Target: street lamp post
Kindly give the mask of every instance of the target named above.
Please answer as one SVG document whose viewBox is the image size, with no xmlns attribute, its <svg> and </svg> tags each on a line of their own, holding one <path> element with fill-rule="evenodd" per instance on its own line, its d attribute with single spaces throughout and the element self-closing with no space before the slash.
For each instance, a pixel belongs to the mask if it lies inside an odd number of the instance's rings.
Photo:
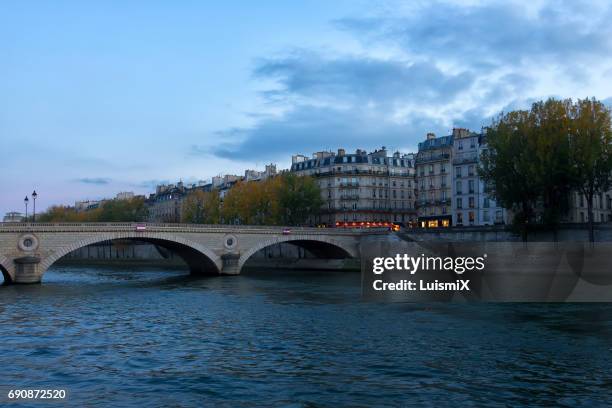
<svg viewBox="0 0 612 408">
<path fill-rule="evenodd" d="M 24 199 L 25 209 L 25 220 L 27 223 L 28 213 L 28 207 L 29 199 L 27 195 Z"/>
<path fill-rule="evenodd" d="M 37 194 L 35 190 L 34 190 L 32 194 L 33 202 L 33 222 L 36 222 L 36 202 Z"/>
</svg>

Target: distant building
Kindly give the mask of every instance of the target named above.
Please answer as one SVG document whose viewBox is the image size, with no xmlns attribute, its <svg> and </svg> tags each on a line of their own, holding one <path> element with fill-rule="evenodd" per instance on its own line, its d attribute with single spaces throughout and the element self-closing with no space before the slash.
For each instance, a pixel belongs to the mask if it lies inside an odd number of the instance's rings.
<svg viewBox="0 0 612 408">
<path fill-rule="evenodd" d="M 150 195 L 145 201 L 148 208 L 149 222 L 179 223 L 182 218 L 182 208 L 185 197 L 196 191 L 210 192 L 215 189 L 222 191 L 229 185 L 234 185 L 236 181 L 220 184 L 218 188 L 214 188 L 212 183 L 208 183 L 201 181 L 196 184 L 185 186 L 182 181 L 176 184 L 158 185 L 155 193 Z"/>
<path fill-rule="evenodd" d="M 212 184 L 213 188 L 218 188 L 229 183 L 238 181 L 244 178 L 242 176 L 234 175 L 217 175 L 219 176 L 214 176 L 212 179 Z"/>
<path fill-rule="evenodd" d="M 115 199 L 118 200 L 129 200 L 134 198 L 135 196 L 133 192 L 118 192 Z"/>
<path fill-rule="evenodd" d="M 415 221 L 414 194 L 414 155 L 396 153 L 389 157 L 385 147 L 370 153 L 359 149 L 354 153 L 348 153 L 343 149 L 338 149 L 337 153 L 324 151 L 314 153 L 311 159 L 301 154 L 292 156 L 291 172 L 301 175 L 308 175 L 315 178 L 320 187 L 324 204 L 319 215 L 309 220 L 313 224 L 324 224 L 333 225 L 339 222 L 400 222 L 407 223 Z"/>
<path fill-rule="evenodd" d="M 100 207 L 104 200 L 84 200 L 82 201 L 76 201 L 75 204 L 75 210 L 78 212 L 87 211 L 95 209 Z"/>
<path fill-rule="evenodd" d="M 23 222 L 25 217 L 22 213 L 18 212 L 8 212 L 4 215 L 3 220 L 3 222 Z"/>
<path fill-rule="evenodd" d="M 175 185 L 173 184 L 164 185 L 157 185 L 155 194 L 152 194 L 147 201 L 149 221 L 153 222 L 176 223 L 180 222 L 182 202 L 186 192 L 183 182 L 180 182 Z"/>
<path fill-rule="evenodd" d="M 265 171 L 249 170 L 245 170 L 244 181 L 262 181 L 277 175 L 276 164 L 270 164 L 265 166 Z"/>
</svg>

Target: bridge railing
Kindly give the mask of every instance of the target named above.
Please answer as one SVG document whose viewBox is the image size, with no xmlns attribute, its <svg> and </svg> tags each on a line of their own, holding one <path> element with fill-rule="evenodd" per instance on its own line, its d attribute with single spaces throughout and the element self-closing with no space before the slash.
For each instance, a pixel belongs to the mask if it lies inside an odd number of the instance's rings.
<svg viewBox="0 0 612 408">
<path fill-rule="evenodd" d="M 302 232 L 312 234 L 342 234 L 379 233 L 386 232 L 387 228 L 327 228 L 305 227 L 273 226 L 243 225 L 206 224 L 167 223 L 113 222 L 79 223 L 60 222 L 56 223 L 41 222 L 31 223 L 0 222 L 0 230 L 7 232 L 38 231 L 44 230 L 49 231 L 65 230 L 74 231 L 157 231 L 190 232 L 200 232 L 204 231 L 217 232 L 238 232 L 245 231 L 254 232 L 277 233 L 293 234 Z"/>
</svg>

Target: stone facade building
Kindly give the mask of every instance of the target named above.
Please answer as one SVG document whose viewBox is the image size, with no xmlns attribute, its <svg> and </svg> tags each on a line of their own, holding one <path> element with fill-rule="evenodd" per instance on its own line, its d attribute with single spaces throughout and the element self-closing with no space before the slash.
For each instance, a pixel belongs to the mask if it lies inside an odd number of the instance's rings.
<svg viewBox="0 0 612 408">
<path fill-rule="evenodd" d="M 22 213 L 12 211 L 14 212 L 8 212 L 4 215 L 3 220 L 3 222 L 8 222 L 6 223 L 13 222 L 23 222 L 25 218 L 25 217 Z"/>
<path fill-rule="evenodd" d="M 502 224 L 507 223 L 507 211 L 498 206 L 494 198 L 487 193 L 486 185 L 479 176 L 478 171 L 481 155 L 487 148 L 486 142 L 482 134 L 471 132 L 467 129 L 455 128 L 450 136 L 436 137 L 431 132 L 425 141 L 419 144 L 419 149 L 416 160 L 416 172 L 418 223 L 420 227 L 429 228 L 457 226 L 472 226 Z"/>
<path fill-rule="evenodd" d="M 249 170 L 245 170 L 244 180 L 248 182 L 251 181 L 262 181 L 275 176 L 278 174 L 275 164 L 269 164 L 265 166 L 265 171 Z"/>
<path fill-rule="evenodd" d="M 588 222 L 588 210 L 586 197 L 582 194 L 577 192 L 572 192 L 569 199 L 569 211 L 565 218 L 565 222 L 578 223 L 584 223 Z M 593 200 L 593 216 L 594 222 L 601 223 L 608 222 L 612 222 L 612 190 L 605 193 L 595 194 Z"/>
<path fill-rule="evenodd" d="M 510 212 L 504 208 L 500 206 L 492 195 L 488 194 L 488 188 L 485 182 L 479 177 L 477 177 L 479 186 L 478 203 L 478 210 L 477 225 L 500 225 L 510 223 Z M 479 160 L 488 149 L 485 136 L 481 134 L 479 137 L 479 151 L 478 156 Z M 468 219 L 468 226 L 469 224 L 469 217 Z"/>
<path fill-rule="evenodd" d="M 157 185 L 155 194 L 151 194 L 147 200 L 148 212 L 149 222 L 177 223 L 180 222 L 181 216 L 182 202 L 187 193 L 187 190 L 182 181 L 176 184 L 161 185 Z"/>
<path fill-rule="evenodd" d="M 389 156 L 385 147 L 370 153 L 359 149 L 354 153 L 348 153 L 343 149 L 338 149 L 337 153 L 324 151 L 315 153 L 309 158 L 303 155 L 293 155 L 291 171 L 299 175 L 309 175 L 316 179 L 320 187 L 324 203 L 321 214 L 310 220 L 312 224 L 334 225 L 338 223 L 395 222 L 408 224 L 417 220 L 414 205 L 414 157 L 411 153 L 402 155 L 398 152 Z"/>
<path fill-rule="evenodd" d="M 419 144 L 415 163 L 416 203 L 419 226 L 428 228 L 447 227 L 453 225 L 451 209 L 452 188 L 450 183 L 452 146 L 453 140 L 452 136 L 435 137 L 434 133 L 427 133 L 427 139 Z"/>
<path fill-rule="evenodd" d="M 453 172 L 453 226 L 470 226 L 504 224 L 507 222 L 507 211 L 497 205 L 495 198 L 487 193 L 487 186 L 479 176 L 478 169 L 483 152 L 487 150 L 484 136 L 478 133 L 470 132 L 466 129 L 453 129 L 453 152 L 452 156 Z"/>
</svg>

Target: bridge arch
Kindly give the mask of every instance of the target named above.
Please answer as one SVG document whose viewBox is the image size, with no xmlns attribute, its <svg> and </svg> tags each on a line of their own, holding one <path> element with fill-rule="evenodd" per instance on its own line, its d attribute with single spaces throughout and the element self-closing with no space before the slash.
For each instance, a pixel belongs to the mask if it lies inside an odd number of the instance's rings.
<svg viewBox="0 0 612 408">
<path fill-rule="evenodd" d="M 242 253 L 238 262 L 238 270 L 241 270 L 245 263 L 256 253 L 261 250 L 270 246 L 282 243 L 290 243 L 316 252 L 328 254 L 330 258 L 357 258 L 359 255 L 356 247 L 350 246 L 331 238 L 324 236 L 319 236 L 315 237 L 311 236 L 289 235 L 291 236 L 281 236 L 268 239 L 261 242 L 253 246 L 243 253 Z"/>
<path fill-rule="evenodd" d="M 7 258 L 3 256 L 0 256 L 0 272 L 2 275 L 4 284 L 8 284 L 12 282 L 13 280 L 11 272 L 10 274 L 9 262 Z"/>
<path fill-rule="evenodd" d="M 41 260 L 39 267 L 42 275 L 48 268 L 61 258 L 73 251 L 86 246 L 102 242 L 126 239 L 152 243 L 173 251 L 185 261 L 193 274 L 219 274 L 222 269 L 222 260 L 215 252 L 197 243 L 174 234 L 142 232 L 121 232 L 115 233 L 96 234 L 95 236 L 80 239 L 71 244 L 56 250 Z"/>
</svg>

